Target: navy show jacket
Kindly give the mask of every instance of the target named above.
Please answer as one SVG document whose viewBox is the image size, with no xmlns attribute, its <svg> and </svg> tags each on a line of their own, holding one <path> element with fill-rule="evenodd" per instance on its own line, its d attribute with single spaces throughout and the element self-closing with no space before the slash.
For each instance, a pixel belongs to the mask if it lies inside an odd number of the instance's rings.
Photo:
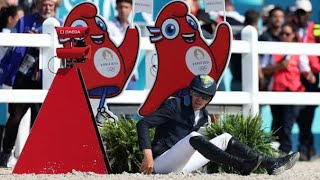
<svg viewBox="0 0 320 180">
<path fill-rule="evenodd" d="M 202 116 L 194 127 L 195 116 L 194 111 L 190 102 L 190 96 L 186 96 L 181 98 L 172 98 L 165 101 L 156 111 L 149 115 L 141 119 L 137 124 L 138 138 L 138 142 L 141 149 L 152 149 L 153 155 L 154 158 L 160 155 L 173 146 L 179 141 L 185 137 L 189 134 L 194 131 L 198 131 L 201 126 L 208 122 L 208 111 L 204 108 L 201 109 Z M 156 127 L 155 134 L 152 144 L 150 142 L 149 129 Z"/>
</svg>

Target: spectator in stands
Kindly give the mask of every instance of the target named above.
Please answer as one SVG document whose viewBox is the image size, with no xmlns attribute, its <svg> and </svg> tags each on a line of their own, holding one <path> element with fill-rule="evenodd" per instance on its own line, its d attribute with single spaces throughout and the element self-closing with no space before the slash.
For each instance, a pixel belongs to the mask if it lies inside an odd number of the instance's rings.
<svg viewBox="0 0 320 180">
<path fill-rule="evenodd" d="M 305 161 L 309 160 L 316 155 L 316 150 L 314 144 L 314 140 L 313 135 L 311 130 L 314 117 L 315 110 L 317 106 L 309 105 L 304 107 L 300 110 L 300 114 L 297 121 L 299 128 L 299 150 L 301 154 L 300 160 Z M 297 0 L 295 5 L 296 7 L 295 16 L 295 22 L 298 28 L 297 31 L 300 42 L 309 43 L 316 43 L 318 39 L 315 39 L 315 35 L 314 33 L 316 29 L 315 23 L 309 20 L 312 13 L 312 3 L 308 0 Z M 308 56 L 310 65 L 314 76 L 316 77 L 315 81 L 310 81 L 310 77 L 305 78 L 304 76 L 301 78 L 307 92 L 320 92 L 318 85 L 319 81 L 319 74 L 320 70 L 319 63 L 319 57 L 313 56 Z"/>
<path fill-rule="evenodd" d="M 1 63 L 1 67 L 7 69 L 1 78 L 2 83 L 12 86 L 13 84 L 13 89 L 42 89 L 42 75 L 40 70 L 39 72 L 39 49 L 31 47 L 26 48 L 24 47 L 16 47 L 9 53 L 7 53 Z M 15 142 L 19 125 L 22 118 L 28 109 L 31 108 L 31 125 L 34 122 L 39 111 L 41 104 L 37 103 L 20 103 L 18 104 L 9 104 L 10 115 L 5 128 L 5 132 L 2 150 L 0 156 L 0 166 L 6 167 L 8 159 L 9 158 Z M 38 12 L 34 14 L 27 15 L 20 19 L 12 32 L 19 33 L 29 33 L 33 34 L 38 33 L 42 33 L 42 25 L 45 19 L 54 16 L 55 0 L 36 0 Z"/>
<path fill-rule="evenodd" d="M 12 29 L 16 24 L 18 20 L 19 19 L 24 16 L 24 13 L 22 8 L 18 6 L 7 6 L 9 7 L 5 7 L 0 10 L 0 32 L 5 33 L 10 33 Z M 0 62 L 1 64 L 1 59 L 4 57 L 6 52 L 8 48 L 6 47 L 0 46 Z M 5 124 L 0 124 L 0 144 L 2 144 L 2 140 L 3 132 Z M 0 83 L 0 89 L 5 88 L 7 89 L 12 87 L 6 86 L 2 86 Z M 3 71 L 1 67 L 0 68 L 0 78 Z"/>
<path fill-rule="evenodd" d="M 268 21 L 267 28 L 259 37 L 258 41 L 273 41 L 277 42 L 280 40 L 279 35 L 281 31 L 282 25 L 284 24 L 285 20 L 285 14 L 284 10 L 280 7 L 279 6 L 275 6 L 274 8 L 269 11 Z M 269 88 L 271 77 L 262 73 L 260 73 L 259 84 L 259 88 L 261 91 L 265 91 L 270 90 Z M 272 56 L 271 54 L 266 54 L 264 55 L 260 55 L 260 59 L 264 58 L 266 62 L 267 57 L 271 62 Z"/>
<path fill-rule="evenodd" d="M 280 7 L 276 6 L 271 10 L 269 11 L 268 22 L 266 31 L 265 31 L 260 35 L 259 40 L 260 41 L 279 41 L 279 36 L 281 29 L 281 28 L 285 21 L 285 15 L 284 10 Z"/>
<path fill-rule="evenodd" d="M 229 67 L 231 71 L 232 75 L 231 88 L 232 91 L 241 91 L 242 89 L 242 61 L 241 54 L 232 54 L 231 57 Z M 245 12 L 245 17 L 244 26 L 250 25 L 256 28 L 258 28 L 258 21 L 260 17 L 259 12 L 258 12 L 255 10 L 249 10 Z M 234 36 L 236 40 L 241 40 L 241 31 Z"/>
<path fill-rule="evenodd" d="M 262 9 L 262 16 L 261 14 L 263 28 L 264 28 L 263 30 L 267 29 L 266 28 L 269 24 L 269 15 L 271 10 L 275 8 L 275 5 L 273 4 L 267 4 L 269 5 L 265 5 Z"/>
<path fill-rule="evenodd" d="M 22 8 L 18 6 L 7 6 L 9 7 L 5 7 L 0 10 L 0 20 L 1 18 L 0 25 L 0 32 L 5 33 L 10 33 L 12 29 L 16 24 L 19 19 L 24 16 L 24 12 Z M 6 47 L 0 47 L 0 63 L 1 61 L 1 60 L 4 56 L 7 49 Z"/>
<path fill-rule="evenodd" d="M 241 142 L 226 132 L 208 141 L 202 134 L 198 132 L 199 128 L 210 122 L 206 106 L 214 97 L 216 90 L 216 86 L 215 82 L 210 76 L 204 75 L 196 75 L 190 83 L 190 95 L 179 98 L 172 98 L 167 100 L 154 112 L 143 118 L 137 123 L 138 139 L 139 145 L 143 152 L 144 156 L 140 168 L 141 172 L 146 174 L 157 173 L 186 172 L 192 172 L 200 168 L 211 161 L 233 167 L 239 170 L 242 175 L 248 175 L 252 172 L 259 166 L 266 169 L 269 174 L 278 174 L 292 167 L 298 159 L 300 153 L 293 153 L 281 158 L 270 158 L 260 154 L 245 144 Z M 152 143 L 150 141 L 149 128 L 155 128 L 155 136 Z"/>
<path fill-rule="evenodd" d="M 301 92 L 305 90 L 300 78 L 300 74 L 304 74 L 308 75 L 310 73 L 310 67 L 306 56 L 290 55 L 272 55 L 272 59 L 267 58 L 265 59 L 261 59 L 261 63 L 262 69 L 264 74 L 268 75 L 272 75 L 273 79 L 272 84 L 272 91 L 289 92 Z M 291 133 L 293 125 L 299 114 L 300 106 L 294 105 L 271 105 L 271 109 L 273 120 L 272 129 L 276 130 L 276 134 L 279 138 L 280 147 L 278 149 L 287 154 L 292 150 Z M 280 36 L 280 42 L 298 42 L 298 38 L 294 24 L 284 24 L 281 29 Z"/>
<path fill-rule="evenodd" d="M 122 41 L 124 37 L 126 30 L 130 23 L 128 18 L 132 10 L 132 0 L 116 0 L 116 9 L 119 15 L 112 20 L 111 21 L 107 21 L 108 30 L 109 34 L 116 44 L 120 44 Z"/>
</svg>

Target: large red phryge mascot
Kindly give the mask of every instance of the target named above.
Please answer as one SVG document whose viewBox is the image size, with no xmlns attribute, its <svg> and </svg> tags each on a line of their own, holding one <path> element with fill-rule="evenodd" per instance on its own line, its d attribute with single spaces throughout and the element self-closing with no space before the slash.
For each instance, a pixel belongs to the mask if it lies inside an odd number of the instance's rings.
<svg viewBox="0 0 320 180">
<path fill-rule="evenodd" d="M 189 84 L 195 75 L 203 74 L 207 74 L 214 78 L 219 83 L 222 74 L 228 64 L 230 56 L 230 50 L 232 38 L 231 27 L 227 22 L 223 22 L 218 25 L 214 40 L 209 46 L 205 41 L 202 35 L 198 21 L 190 12 L 190 8 L 185 2 L 179 1 L 175 1 L 167 4 L 160 12 L 158 16 L 154 27 L 148 27 L 150 32 L 152 35 L 150 38 L 151 42 L 155 44 L 158 60 L 158 69 L 155 82 L 145 102 L 139 110 L 139 114 L 143 116 L 150 114 L 157 109 L 164 100 L 183 89 L 188 88 Z"/>
<path fill-rule="evenodd" d="M 98 115 L 96 116 L 102 115 L 102 121 L 108 113 L 104 107 L 104 103 L 106 98 L 117 96 L 121 93 L 132 72 L 138 57 L 139 49 L 139 30 L 136 25 L 134 28 L 128 27 L 123 41 L 118 48 L 109 37 L 108 30 L 105 22 L 98 14 L 97 8 L 94 4 L 87 2 L 78 5 L 70 12 L 66 19 L 64 26 L 67 27 L 89 27 L 89 35 L 83 39 L 78 39 L 75 45 L 79 46 L 83 43 L 91 46 L 92 59 L 87 59 L 85 63 L 74 65 L 81 70 L 90 98 L 101 98 L 100 104 L 98 108 Z"/>
</svg>

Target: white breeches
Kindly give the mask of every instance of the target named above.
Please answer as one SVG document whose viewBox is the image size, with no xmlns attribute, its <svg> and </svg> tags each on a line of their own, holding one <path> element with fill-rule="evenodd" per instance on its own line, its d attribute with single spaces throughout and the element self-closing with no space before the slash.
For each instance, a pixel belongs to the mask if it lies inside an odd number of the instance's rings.
<svg viewBox="0 0 320 180">
<path fill-rule="evenodd" d="M 194 136 L 203 136 L 197 132 L 193 132 L 178 142 L 171 148 L 158 157 L 154 161 L 154 172 L 164 174 L 174 172 L 191 172 L 200 168 L 206 164 L 210 161 L 204 157 L 189 144 L 189 139 Z M 226 150 L 229 141 L 232 137 L 229 133 L 224 133 L 210 140 L 211 143 L 223 150 Z"/>
</svg>

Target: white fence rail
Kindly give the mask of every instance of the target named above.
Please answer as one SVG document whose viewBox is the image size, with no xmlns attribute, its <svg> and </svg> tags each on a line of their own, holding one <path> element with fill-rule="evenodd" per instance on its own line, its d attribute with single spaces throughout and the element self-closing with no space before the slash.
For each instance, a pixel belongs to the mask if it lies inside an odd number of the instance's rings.
<svg viewBox="0 0 320 180">
<path fill-rule="evenodd" d="M 259 104 L 292 104 L 315 105 L 320 104 L 320 93 L 313 93 L 273 92 L 259 92 L 258 85 L 258 54 L 293 54 L 320 55 L 320 44 L 292 43 L 270 42 L 259 42 L 256 29 L 251 26 L 247 26 L 242 31 L 242 41 L 234 40 L 232 43 L 232 53 L 242 53 L 242 66 L 243 92 L 217 92 L 216 96 L 210 104 L 225 105 L 243 105 L 242 112 L 246 115 L 259 113 Z M 0 102 L 13 102 L 17 103 L 28 102 L 43 102 L 54 77 L 54 75 L 48 69 L 48 63 L 51 69 L 57 70 L 60 66 L 60 61 L 54 57 L 56 54 L 55 49 L 59 46 L 54 27 L 60 24 L 54 19 L 50 18 L 44 22 L 43 31 L 44 34 L 33 35 L 27 34 L 14 34 L 16 33 L 6 34 L 0 33 L 0 46 L 31 46 L 40 48 L 40 66 L 43 70 L 43 90 L 0 90 Z M 108 103 L 121 104 L 141 104 L 145 99 L 149 90 L 140 91 L 126 90 L 119 96 L 108 100 Z M 148 51 L 154 51 L 154 45 L 150 43 L 149 38 L 142 36 L 141 44 L 141 48 Z"/>
</svg>

